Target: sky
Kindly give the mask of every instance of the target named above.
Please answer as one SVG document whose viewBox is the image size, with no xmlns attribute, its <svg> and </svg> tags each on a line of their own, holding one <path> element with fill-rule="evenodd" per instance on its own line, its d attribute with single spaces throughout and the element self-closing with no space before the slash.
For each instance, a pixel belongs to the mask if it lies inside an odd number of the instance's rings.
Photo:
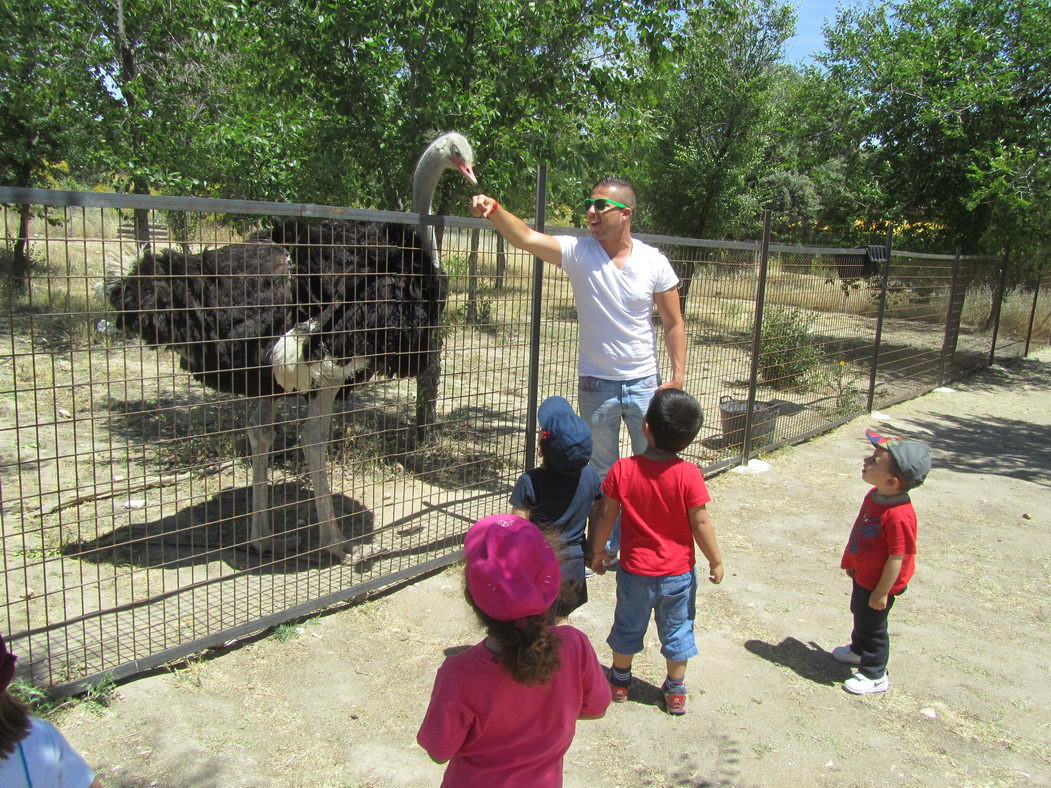
<svg viewBox="0 0 1051 788">
<path fill-rule="evenodd" d="M 859 4 L 850 0 L 816 0 L 795 0 L 797 12 L 796 35 L 789 39 L 786 45 L 786 57 L 789 62 L 800 63 L 808 59 L 811 54 L 823 48 L 824 42 L 822 27 L 826 19 L 830 22 L 834 21 L 837 8 L 840 4 L 849 7 Z"/>
</svg>

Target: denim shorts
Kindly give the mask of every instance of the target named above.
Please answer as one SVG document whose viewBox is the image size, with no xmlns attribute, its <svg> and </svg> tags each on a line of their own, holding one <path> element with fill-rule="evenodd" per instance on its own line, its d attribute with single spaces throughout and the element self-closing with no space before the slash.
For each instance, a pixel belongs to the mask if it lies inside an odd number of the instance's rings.
<svg viewBox="0 0 1051 788">
<path fill-rule="evenodd" d="M 619 566 L 617 572 L 617 599 L 614 623 L 606 642 L 615 653 L 630 655 L 641 652 L 652 612 L 656 622 L 662 655 L 668 660 L 684 661 L 698 655 L 694 634 L 695 602 L 697 586 L 696 573 L 692 570 L 681 575 L 646 576 L 632 573 Z"/>
</svg>

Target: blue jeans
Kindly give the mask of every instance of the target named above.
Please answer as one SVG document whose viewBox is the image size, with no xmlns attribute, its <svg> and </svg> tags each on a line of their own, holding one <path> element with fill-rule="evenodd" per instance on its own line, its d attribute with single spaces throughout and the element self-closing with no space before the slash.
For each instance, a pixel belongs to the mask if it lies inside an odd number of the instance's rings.
<svg viewBox="0 0 1051 788">
<path fill-rule="evenodd" d="M 622 381 L 610 380 L 588 376 L 579 376 L 578 400 L 580 415 L 590 426 L 593 443 L 592 465 L 603 480 L 612 465 L 620 456 L 620 426 L 622 421 L 627 426 L 633 454 L 639 454 L 647 449 L 647 441 L 641 429 L 647 409 L 660 382 L 658 374 L 647 377 Z M 620 533 L 619 517 L 607 544 L 607 551 L 612 555 L 619 551 Z"/>
<path fill-rule="evenodd" d="M 652 613 L 655 618 L 663 657 L 673 661 L 686 661 L 698 654 L 694 634 L 695 604 L 697 581 L 694 570 L 680 575 L 648 576 L 638 575 L 617 567 L 617 599 L 614 622 L 606 643 L 618 654 L 631 655 L 642 651 L 646 632 Z"/>
</svg>

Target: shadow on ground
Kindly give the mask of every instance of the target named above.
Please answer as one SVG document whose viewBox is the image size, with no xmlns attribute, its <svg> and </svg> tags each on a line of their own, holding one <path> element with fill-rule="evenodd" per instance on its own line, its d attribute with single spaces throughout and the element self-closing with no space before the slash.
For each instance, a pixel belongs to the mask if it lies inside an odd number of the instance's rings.
<svg viewBox="0 0 1051 788">
<path fill-rule="evenodd" d="M 336 565 L 335 559 L 320 547 L 312 490 L 302 485 L 288 482 L 271 488 L 271 519 L 276 540 L 275 554 L 262 554 L 249 545 L 251 519 L 250 488 L 225 489 L 202 503 L 179 510 L 158 520 L 122 526 L 98 538 L 67 544 L 61 549 L 64 556 L 94 563 L 173 569 L 222 560 L 237 570 L 257 570 L 262 573 L 279 574 Z M 341 532 L 348 543 L 363 546 L 367 553 L 376 539 L 373 513 L 353 499 L 337 494 L 332 499 Z M 371 570 L 373 561 L 448 549 L 462 541 L 462 533 L 423 543 L 414 541 L 410 547 L 399 548 L 396 542 L 418 534 L 418 529 L 391 528 L 383 552 L 354 566 L 360 572 Z"/>
<path fill-rule="evenodd" d="M 848 678 L 851 673 L 849 667 L 835 661 L 830 652 L 825 650 L 813 642 L 807 644 L 789 636 L 776 645 L 755 639 L 744 642 L 745 648 L 750 652 L 772 663 L 789 668 L 801 677 L 822 685 L 832 686 Z"/>
</svg>

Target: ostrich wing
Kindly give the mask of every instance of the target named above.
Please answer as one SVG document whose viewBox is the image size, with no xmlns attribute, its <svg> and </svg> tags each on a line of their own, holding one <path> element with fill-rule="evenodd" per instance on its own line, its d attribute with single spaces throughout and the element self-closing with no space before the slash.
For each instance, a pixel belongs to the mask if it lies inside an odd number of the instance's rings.
<svg viewBox="0 0 1051 788">
<path fill-rule="evenodd" d="M 110 290 L 110 300 L 117 312 L 117 325 L 153 345 L 169 347 L 180 356 L 180 366 L 205 385 L 223 392 L 248 396 L 266 395 L 280 392 L 266 361 L 268 349 L 291 321 L 288 257 L 285 248 L 269 243 L 225 246 L 196 255 L 167 250 L 159 254 L 147 253 L 130 274 L 117 282 Z"/>
</svg>

